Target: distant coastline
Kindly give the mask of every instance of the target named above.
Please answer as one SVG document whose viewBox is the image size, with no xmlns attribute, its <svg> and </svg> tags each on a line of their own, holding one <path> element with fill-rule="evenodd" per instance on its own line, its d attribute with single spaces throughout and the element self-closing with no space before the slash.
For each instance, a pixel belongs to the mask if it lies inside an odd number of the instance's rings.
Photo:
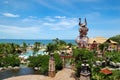
<svg viewBox="0 0 120 80">
<path fill-rule="evenodd" d="M 20 45 L 21 44 L 24 42 L 31 45 L 35 43 L 36 42 L 41 42 L 41 43 L 46 45 L 51 42 L 52 42 L 52 39 L 37 39 L 39 40 L 35 39 L 0 39 L 0 43 L 15 43 Z M 76 40 L 69 39 L 65 39 L 62 41 L 66 41 L 64 42 L 69 43 L 76 44 L 75 41 Z"/>
</svg>

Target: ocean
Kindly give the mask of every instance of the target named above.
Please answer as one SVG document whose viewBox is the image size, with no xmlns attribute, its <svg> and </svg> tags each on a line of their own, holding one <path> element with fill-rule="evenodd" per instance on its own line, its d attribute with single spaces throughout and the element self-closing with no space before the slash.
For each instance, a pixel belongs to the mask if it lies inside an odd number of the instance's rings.
<svg viewBox="0 0 120 80">
<path fill-rule="evenodd" d="M 31 45 L 35 43 L 35 42 L 39 42 L 43 44 L 47 45 L 47 44 L 52 42 L 52 40 L 34 40 L 20 39 L 0 39 L 0 43 L 15 43 L 20 45 L 24 42 Z M 62 40 L 65 41 L 67 43 L 69 43 L 76 44 L 75 40 Z"/>
</svg>

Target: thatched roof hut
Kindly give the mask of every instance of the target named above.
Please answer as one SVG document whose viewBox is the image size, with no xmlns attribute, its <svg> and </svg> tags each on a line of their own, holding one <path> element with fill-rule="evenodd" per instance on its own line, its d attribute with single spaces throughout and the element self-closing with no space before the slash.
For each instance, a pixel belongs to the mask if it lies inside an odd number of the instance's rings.
<svg viewBox="0 0 120 80">
<path fill-rule="evenodd" d="M 94 38 L 89 38 L 88 44 L 92 44 L 93 42 L 94 41 L 95 41 L 99 44 L 101 44 L 108 41 L 113 44 L 117 44 L 118 43 L 107 38 L 101 37 L 96 37 Z"/>
</svg>

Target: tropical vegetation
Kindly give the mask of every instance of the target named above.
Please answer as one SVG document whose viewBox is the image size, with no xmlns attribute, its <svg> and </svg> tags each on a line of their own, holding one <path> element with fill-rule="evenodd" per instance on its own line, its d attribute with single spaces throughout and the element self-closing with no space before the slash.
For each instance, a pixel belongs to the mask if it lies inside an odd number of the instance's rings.
<svg viewBox="0 0 120 80">
<path fill-rule="evenodd" d="M 105 52 L 103 57 L 102 58 L 98 58 L 96 55 L 96 51 L 92 51 L 85 49 L 80 49 L 75 47 L 77 46 L 70 43 L 67 43 L 64 41 L 57 38 L 50 43 L 46 45 L 46 50 L 44 50 L 50 54 L 46 55 L 37 55 L 36 57 L 36 53 L 42 48 L 40 48 L 41 44 L 40 42 L 35 42 L 33 47 L 32 48 L 33 52 L 33 56 L 31 56 L 27 59 L 29 63 L 28 64 L 29 67 L 33 67 L 33 68 L 37 67 L 41 74 L 43 74 L 47 75 L 48 73 L 49 57 L 51 53 L 54 54 L 55 62 L 55 67 L 56 71 L 61 70 L 63 67 L 62 63 L 62 59 L 60 58 L 61 54 L 60 56 L 59 51 L 60 53 L 65 50 L 66 50 L 66 46 L 68 46 L 72 48 L 73 50 L 73 55 L 71 55 L 75 58 L 71 60 L 72 64 L 76 64 L 75 65 L 76 76 L 79 77 L 80 75 L 81 68 L 81 64 L 85 62 L 86 61 L 90 66 L 91 70 L 90 70 L 92 74 L 90 75 L 92 75 L 91 79 L 94 80 L 112 80 L 119 80 L 120 78 L 119 73 L 120 75 L 120 71 L 118 70 L 114 70 L 112 71 L 112 75 L 106 75 L 108 76 L 107 78 L 105 74 L 100 73 L 100 70 L 104 67 L 100 66 L 94 66 L 95 62 L 99 60 L 102 61 L 108 59 L 113 62 L 118 63 L 116 62 L 120 62 L 120 52 Z M 24 52 L 26 51 L 28 46 L 27 44 L 23 42 L 22 46 L 18 45 L 19 44 L 9 43 L 0 43 L 0 67 L 16 66 L 20 66 L 20 61 L 19 56 L 18 58 L 19 53 Z M 108 44 L 106 43 L 99 45 L 99 49 L 102 51 L 104 51 L 105 47 L 108 47 Z M 117 39 L 113 37 L 112 39 L 119 42 L 119 36 L 117 36 Z M 109 67 L 108 65 L 107 67 Z"/>
<path fill-rule="evenodd" d="M 45 76 L 48 72 L 49 59 L 49 55 L 39 55 L 37 56 L 31 56 L 27 59 L 31 62 L 29 62 L 29 66 L 35 68 L 35 67 L 39 68 L 41 74 L 45 74 Z M 60 54 L 56 53 L 54 55 L 55 61 L 55 65 L 56 71 L 59 70 L 63 69 L 62 68 L 62 60 L 59 55 Z"/>
<path fill-rule="evenodd" d="M 18 57 L 18 55 L 20 51 L 19 48 L 20 50 L 20 46 L 16 44 L 12 43 L 0 43 L 0 59 L 1 57 L 0 62 L 0 67 L 6 67 L 10 66 L 14 67 L 15 66 L 19 66 L 20 65 L 20 61 Z"/>
<path fill-rule="evenodd" d="M 111 40 L 118 42 L 120 45 L 120 35 L 115 35 L 117 36 L 110 37 L 110 41 Z"/>
</svg>

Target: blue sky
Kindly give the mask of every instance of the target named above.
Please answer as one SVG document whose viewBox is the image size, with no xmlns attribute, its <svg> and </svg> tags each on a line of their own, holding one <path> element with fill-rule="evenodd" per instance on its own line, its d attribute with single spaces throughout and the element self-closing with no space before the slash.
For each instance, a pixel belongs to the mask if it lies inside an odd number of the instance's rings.
<svg viewBox="0 0 120 80">
<path fill-rule="evenodd" d="M 78 30 L 79 28 L 78 24 L 79 20 L 78 19 L 79 17 L 82 18 L 82 22 L 84 22 L 84 19 L 86 16 L 88 25 L 86 26 L 89 28 L 88 37 L 91 37 L 102 36 L 107 38 L 120 34 L 120 0 L 0 0 L 0 39 L 52 39 L 56 38 L 63 39 L 75 39 L 79 34 Z"/>
</svg>

